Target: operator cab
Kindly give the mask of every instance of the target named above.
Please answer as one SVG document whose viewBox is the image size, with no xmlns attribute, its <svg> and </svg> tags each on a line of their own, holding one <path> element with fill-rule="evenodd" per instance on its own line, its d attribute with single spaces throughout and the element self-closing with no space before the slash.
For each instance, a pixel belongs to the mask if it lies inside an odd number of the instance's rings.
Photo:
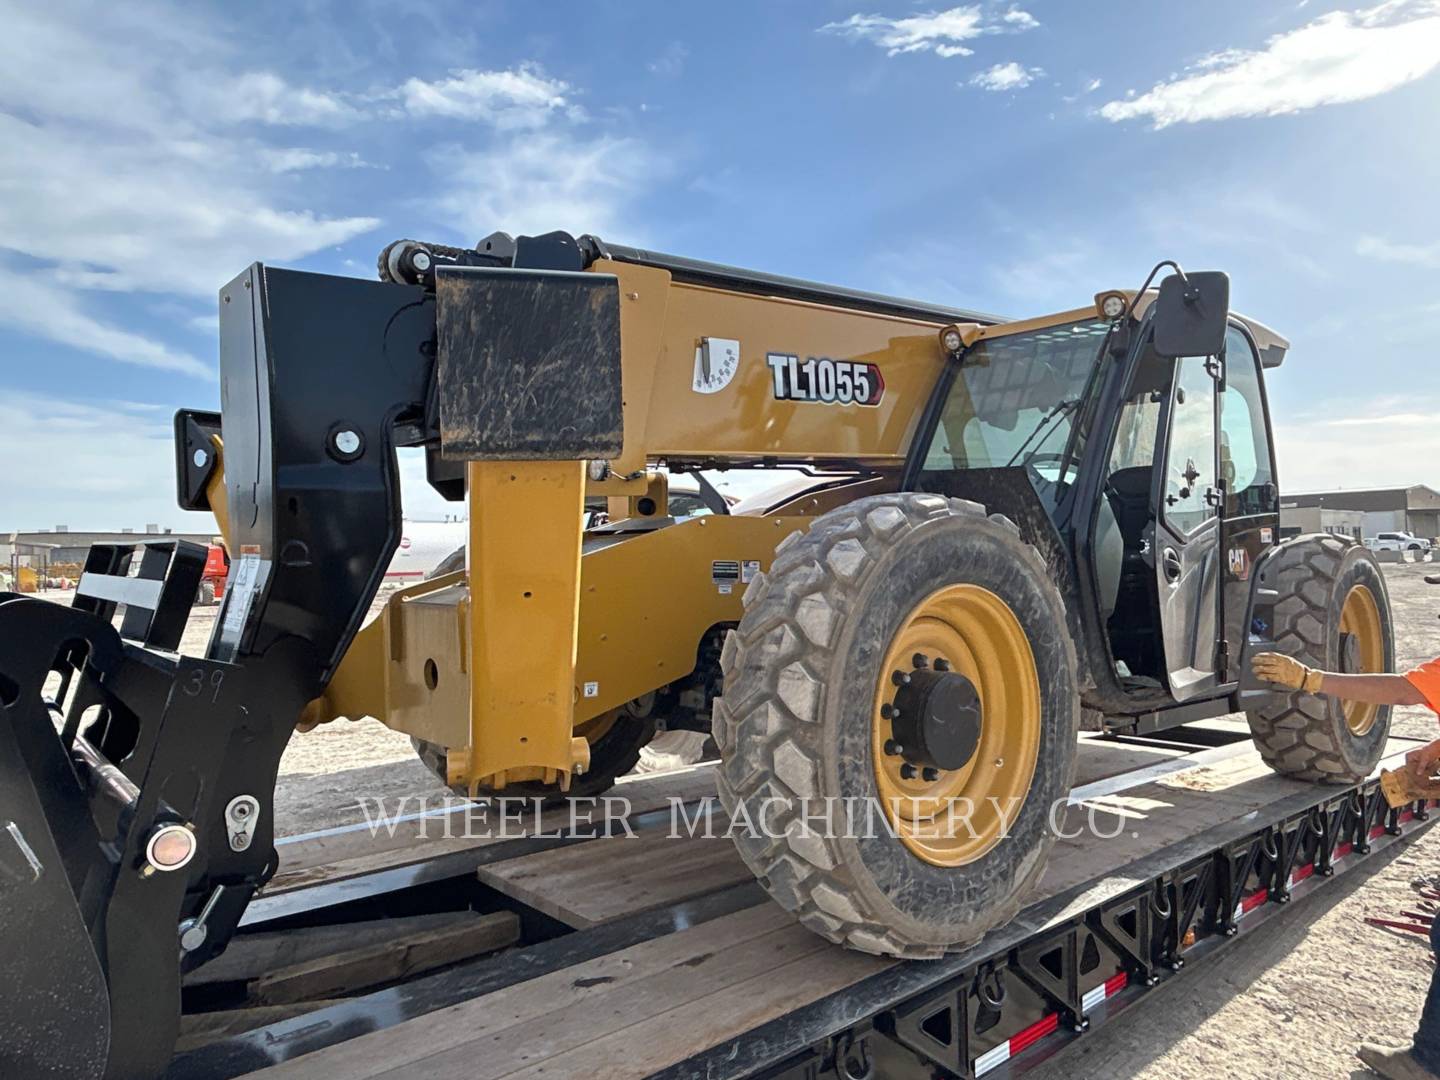
<svg viewBox="0 0 1440 1080">
<path fill-rule="evenodd" d="M 1237 674 L 1226 666 L 1243 644 L 1252 566 L 1278 538 L 1278 491 L 1261 367 L 1278 365 L 1288 344 L 1260 324 L 1228 313 L 1228 285 L 1222 275 L 1190 275 L 1209 288 L 1210 325 L 1176 334 L 1154 293 L 1144 293 L 1123 318 L 1097 318 L 1096 308 L 986 329 L 961 354 L 939 389 L 907 486 L 978 501 L 1012 519 L 1048 559 L 1075 615 L 1091 622 L 1104 649 L 1091 648 L 1089 667 L 1109 666 L 1112 694 L 1149 708 L 1227 693 Z"/>
</svg>

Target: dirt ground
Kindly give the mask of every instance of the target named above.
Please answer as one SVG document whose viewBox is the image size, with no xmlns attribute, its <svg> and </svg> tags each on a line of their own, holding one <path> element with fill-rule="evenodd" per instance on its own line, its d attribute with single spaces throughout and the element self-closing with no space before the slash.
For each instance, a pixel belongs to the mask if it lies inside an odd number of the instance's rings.
<svg viewBox="0 0 1440 1080">
<path fill-rule="evenodd" d="M 1433 965 L 1420 938 L 1395 936 L 1362 923 L 1367 914 L 1396 914 L 1413 905 L 1415 883 L 1440 875 L 1440 832 L 1437 828 L 1372 872 L 1341 879 L 1279 920 L 1261 928 L 1222 963 L 1204 966 L 1140 1003 L 1035 1075 L 1045 1080 L 1083 1080 L 1132 1076 L 1147 1080 L 1212 1080 L 1216 1078 L 1368 1077 L 1352 1052 L 1361 1040 L 1401 1043 L 1411 1036 Z M 293 737 L 281 763 L 276 812 L 280 834 L 299 834 L 363 820 L 358 801 L 444 795 L 444 790 L 414 756 L 407 738 L 371 721 L 334 723 Z M 1425 586 L 1422 575 L 1440 566 L 1405 564 L 1384 567 L 1397 623 L 1397 670 L 1404 670 L 1440 654 L 1440 588 Z M 1393 723 L 1395 733 L 1426 738 L 1439 734 L 1436 717 L 1424 708 L 1399 709 Z M 201 609 L 187 632 L 186 652 L 202 653 L 215 613 Z"/>
</svg>

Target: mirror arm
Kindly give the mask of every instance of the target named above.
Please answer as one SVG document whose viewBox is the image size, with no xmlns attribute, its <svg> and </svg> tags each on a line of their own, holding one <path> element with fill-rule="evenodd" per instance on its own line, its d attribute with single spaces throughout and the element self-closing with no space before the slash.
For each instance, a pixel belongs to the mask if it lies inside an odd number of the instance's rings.
<svg viewBox="0 0 1440 1080">
<path fill-rule="evenodd" d="M 1173 268 L 1186 287 L 1185 299 L 1190 302 L 1194 302 L 1199 296 L 1198 290 L 1191 286 L 1188 278 L 1178 263 L 1169 259 L 1161 261 L 1154 266 L 1140 288 L 1132 298 L 1129 306 L 1124 313 L 1126 318 L 1132 314 L 1137 303 L 1144 294 L 1159 271 L 1166 266 Z"/>
</svg>

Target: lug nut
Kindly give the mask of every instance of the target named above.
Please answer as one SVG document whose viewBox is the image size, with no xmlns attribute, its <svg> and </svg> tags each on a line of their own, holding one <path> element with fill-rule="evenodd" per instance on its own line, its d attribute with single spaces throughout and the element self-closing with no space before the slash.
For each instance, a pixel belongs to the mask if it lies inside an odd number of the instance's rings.
<svg viewBox="0 0 1440 1080">
<path fill-rule="evenodd" d="M 929 666 L 929 659 L 925 654 L 916 652 L 912 658 L 912 666 L 917 669 L 923 669 Z"/>
<path fill-rule="evenodd" d="M 922 777 L 925 782 L 934 782 L 938 780 L 940 775 L 938 770 L 932 767 L 927 767 L 922 770 Z"/>
<path fill-rule="evenodd" d="M 905 686 L 910 684 L 911 680 L 911 676 L 907 673 L 897 670 L 892 673 L 892 682 L 897 686 Z"/>
<path fill-rule="evenodd" d="M 892 703 L 884 703 L 881 707 L 880 712 L 881 716 L 886 719 L 893 719 L 899 716 L 899 711 Z"/>
<path fill-rule="evenodd" d="M 917 771 L 912 764 L 906 763 L 901 765 L 899 772 L 903 780 L 911 780 L 915 778 Z"/>
<path fill-rule="evenodd" d="M 937 658 L 934 663 L 934 669 L 938 672 L 946 672 L 951 670 L 951 663 L 943 658 Z"/>
<path fill-rule="evenodd" d="M 893 739 L 887 739 L 884 745 L 884 753 L 889 756 L 898 756 L 903 753 L 903 748 L 900 743 Z"/>
</svg>

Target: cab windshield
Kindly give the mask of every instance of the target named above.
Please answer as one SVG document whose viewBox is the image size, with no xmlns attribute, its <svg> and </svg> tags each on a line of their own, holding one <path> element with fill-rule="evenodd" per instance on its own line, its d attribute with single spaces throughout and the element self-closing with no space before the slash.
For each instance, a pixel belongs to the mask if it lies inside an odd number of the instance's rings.
<svg viewBox="0 0 1440 1080">
<path fill-rule="evenodd" d="M 983 340 L 966 352 L 952 384 L 922 466 L 925 471 L 984 469 L 1024 466 L 1048 486 L 1061 483 L 1077 453 L 1070 438 L 1110 324 L 1089 319 Z"/>
</svg>

